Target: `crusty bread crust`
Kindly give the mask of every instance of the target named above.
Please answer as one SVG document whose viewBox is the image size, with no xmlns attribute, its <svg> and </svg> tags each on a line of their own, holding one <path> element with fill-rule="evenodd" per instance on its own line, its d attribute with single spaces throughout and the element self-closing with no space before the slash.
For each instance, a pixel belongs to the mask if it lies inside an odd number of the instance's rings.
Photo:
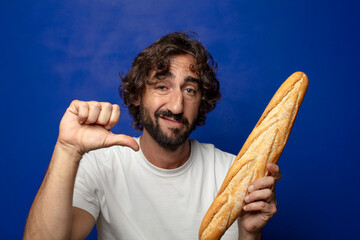
<svg viewBox="0 0 360 240">
<path fill-rule="evenodd" d="M 266 162 L 277 163 L 289 136 L 299 108 L 305 95 L 308 85 L 308 78 L 303 72 L 295 72 L 281 85 L 269 103 L 261 117 L 246 141 L 228 172 L 218 193 L 215 199 L 204 217 L 199 230 L 199 239 L 204 240 L 210 240 L 219 239 L 238 217 L 241 213 L 244 205 L 244 199 L 247 194 L 247 190 L 249 186 L 254 180 L 268 175 L 266 168 Z"/>
</svg>

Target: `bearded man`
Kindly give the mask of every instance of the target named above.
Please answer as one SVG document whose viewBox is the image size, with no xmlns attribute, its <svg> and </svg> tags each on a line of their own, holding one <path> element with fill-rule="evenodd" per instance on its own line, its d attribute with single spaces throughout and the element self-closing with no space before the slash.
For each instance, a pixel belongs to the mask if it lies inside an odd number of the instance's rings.
<svg viewBox="0 0 360 240">
<path fill-rule="evenodd" d="M 141 137 L 135 138 L 120 134 L 114 134 L 109 130 L 118 122 L 120 115 L 119 105 L 102 102 L 85 102 L 76 100 L 72 102 L 61 120 L 58 138 L 47 173 L 31 208 L 25 230 L 24 239 L 84 239 L 97 224 L 98 239 L 197 239 L 198 230 L 202 219 L 213 200 L 235 156 L 217 149 L 211 144 L 204 144 L 189 138 L 190 134 L 196 127 L 204 124 L 208 113 L 214 109 L 220 97 L 219 84 L 215 73 L 216 65 L 211 55 L 200 42 L 183 33 L 171 33 L 161 38 L 143 51 L 136 57 L 127 75 L 122 77 L 122 84 L 119 89 L 120 94 L 134 119 L 134 127 L 142 131 Z M 277 164 L 268 164 L 267 168 L 271 175 L 257 180 L 249 187 L 249 194 L 246 198 L 245 212 L 226 232 L 222 239 L 260 239 L 261 230 L 277 210 L 274 190 L 275 180 L 281 177 Z"/>
</svg>

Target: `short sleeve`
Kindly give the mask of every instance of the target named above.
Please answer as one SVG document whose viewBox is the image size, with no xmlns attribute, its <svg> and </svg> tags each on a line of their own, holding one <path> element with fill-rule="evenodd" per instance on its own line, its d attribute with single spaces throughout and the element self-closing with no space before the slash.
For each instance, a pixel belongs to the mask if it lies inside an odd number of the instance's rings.
<svg viewBox="0 0 360 240">
<path fill-rule="evenodd" d="M 100 210 L 100 205 L 99 196 L 101 196 L 101 192 L 100 185 L 98 179 L 98 174 L 95 167 L 94 169 L 95 159 L 89 154 L 85 154 L 80 162 L 79 170 L 78 168 L 75 182 L 73 200 L 73 206 L 84 210 L 90 213 L 96 219 L 98 218 Z"/>
<path fill-rule="evenodd" d="M 216 177 L 217 182 L 217 186 L 220 188 L 230 168 L 236 157 L 235 155 L 222 151 L 218 149 L 215 149 L 215 170 L 217 178 Z"/>
</svg>

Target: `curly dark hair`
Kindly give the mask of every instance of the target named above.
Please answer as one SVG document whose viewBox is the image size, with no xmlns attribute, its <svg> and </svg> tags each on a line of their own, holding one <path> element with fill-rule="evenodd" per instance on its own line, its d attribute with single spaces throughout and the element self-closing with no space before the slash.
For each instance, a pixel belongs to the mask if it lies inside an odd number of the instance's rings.
<svg viewBox="0 0 360 240">
<path fill-rule="evenodd" d="M 169 70 L 171 57 L 176 55 L 185 54 L 191 54 L 195 59 L 195 65 L 191 70 L 195 72 L 199 76 L 201 95 L 201 101 L 199 109 L 198 117 L 194 126 L 199 126 L 204 125 L 206 119 L 206 115 L 214 109 L 218 100 L 220 99 L 220 85 L 215 72 L 217 65 L 210 53 L 206 49 L 198 40 L 191 38 L 190 34 L 197 36 L 195 32 L 187 33 L 174 32 L 162 37 L 150 46 L 144 50 L 135 58 L 129 71 L 125 77 L 121 75 L 122 83 L 119 88 L 119 93 L 134 120 L 133 127 L 139 130 L 143 129 L 140 117 L 140 107 L 134 104 L 145 90 L 145 83 L 150 84 L 148 78 L 150 71 L 155 70 L 158 72 L 165 72 Z"/>
</svg>

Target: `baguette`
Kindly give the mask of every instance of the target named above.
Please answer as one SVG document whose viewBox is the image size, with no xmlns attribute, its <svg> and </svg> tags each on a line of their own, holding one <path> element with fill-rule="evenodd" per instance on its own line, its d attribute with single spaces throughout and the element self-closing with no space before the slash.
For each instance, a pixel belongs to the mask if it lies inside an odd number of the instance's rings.
<svg viewBox="0 0 360 240">
<path fill-rule="evenodd" d="M 272 98 L 258 122 L 244 144 L 229 170 L 215 199 L 204 217 L 199 230 L 199 239 L 204 240 L 210 240 L 219 239 L 238 217 L 241 213 L 244 205 L 244 199 L 247 194 L 247 189 L 252 182 L 257 179 L 268 175 L 266 168 L 266 162 L 277 163 L 289 136 L 291 130 L 299 108 L 305 95 L 308 85 L 308 78 L 303 72 L 295 72 L 283 83 Z"/>
</svg>

